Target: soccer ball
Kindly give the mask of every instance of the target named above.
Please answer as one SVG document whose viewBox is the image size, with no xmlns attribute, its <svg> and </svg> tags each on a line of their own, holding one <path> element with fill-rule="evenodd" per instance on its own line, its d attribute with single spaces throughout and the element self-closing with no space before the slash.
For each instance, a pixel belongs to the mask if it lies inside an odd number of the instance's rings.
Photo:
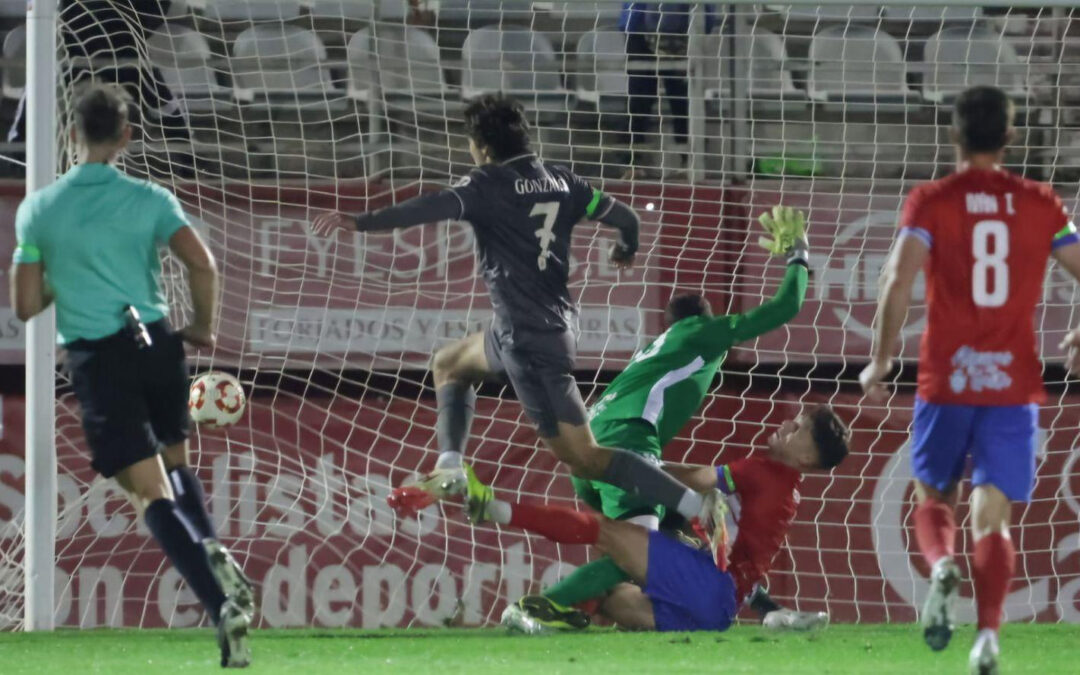
<svg viewBox="0 0 1080 675">
<path fill-rule="evenodd" d="M 189 397 L 189 409 L 192 420 L 197 424 L 212 428 L 218 428 L 232 425 L 242 417 L 246 407 L 246 397 L 240 382 L 230 374 L 218 371 L 212 371 L 196 377 L 191 386 Z"/>
</svg>

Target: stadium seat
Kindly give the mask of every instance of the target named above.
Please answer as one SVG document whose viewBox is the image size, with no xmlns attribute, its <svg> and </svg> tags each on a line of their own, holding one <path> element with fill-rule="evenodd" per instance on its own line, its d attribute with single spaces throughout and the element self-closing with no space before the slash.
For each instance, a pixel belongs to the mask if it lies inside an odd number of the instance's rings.
<svg viewBox="0 0 1080 675">
<path fill-rule="evenodd" d="M 628 83 L 626 41 L 625 34 L 617 31 L 590 31 L 583 34 L 577 45 L 575 83 L 577 98 L 599 110 L 608 109 L 625 110 L 628 94 Z"/>
<path fill-rule="evenodd" d="M 303 3 L 308 9 L 312 16 L 319 18 L 358 20 L 372 20 L 375 16 L 377 0 L 307 0 Z M 395 4 L 405 4 L 401 0 Z"/>
<path fill-rule="evenodd" d="M 509 3 L 502 0 L 442 0 L 438 5 L 438 17 L 440 21 L 471 24 L 478 22 L 496 22 L 506 19 L 525 19 L 531 16 L 532 10 L 531 6 L 525 3 Z"/>
<path fill-rule="evenodd" d="M 816 101 L 872 102 L 905 101 L 915 96 L 906 84 L 906 68 L 900 47 L 895 38 L 876 27 L 852 24 L 826 27 L 814 34 L 809 49 L 808 97 Z"/>
<path fill-rule="evenodd" d="M 278 19 L 285 20 L 298 16 L 300 12 L 300 2 L 291 0 L 277 0 L 273 2 L 253 2 L 249 0 L 210 0 L 205 3 L 204 13 L 209 17 L 221 21 L 249 21 Z"/>
<path fill-rule="evenodd" d="M 771 100 L 806 99 L 805 93 L 795 87 L 791 72 L 787 68 L 787 57 L 782 38 L 770 31 L 755 25 L 751 30 L 751 34 L 745 38 L 749 56 L 742 59 L 748 78 L 747 89 L 749 98 Z M 727 76 L 721 72 L 722 59 L 730 57 L 731 50 L 727 49 L 724 40 L 731 38 L 715 30 L 703 40 L 703 77 L 705 81 L 704 97 L 708 101 L 717 101 L 726 97 L 728 89 Z"/>
<path fill-rule="evenodd" d="M 572 105 L 574 96 L 562 86 L 561 69 L 554 50 L 547 37 L 526 28 L 508 28 L 486 27 L 470 31 L 462 47 L 464 65 L 463 70 L 462 99 L 469 100 L 488 93 L 503 92 L 518 98 L 528 108 L 540 111 L 566 113 Z"/>
<path fill-rule="evenodd" d="M 322 98 L 336 88 L 324 63 L 327 57 L 326 48 L 314 32 L 294 25 L 270 23 L 256 25 L 241 32 L 235 40 L 230 64 L 233 72 L 234 94 L 238 100 L 249 102 L 256 100 L 257 96 L 294 98 L 301 97 Z"/>
<path fill-rule="evenodd" d="M 0 17 L 8 17 L 25 18 L 27 14 L 27 0 L 0 0 Z"/>
<path fill-rule="evenodd" d="M 4 58 L 20 61 L 6 65 L 3 70 L 2 91 L 4 98 L 20 99 L 25 91 L 25 63 L 21 63 L 26 57 L 26 30 L 25 25 L 19 25 L 5 35 L 2 49 Z"/>
<path fill-rule="evenodd" d="M 439 48 L 433 37 L 420 28 L 379 24 L 373 33 L 371 26 L 352 35 L 347 46 L 349 75 L 348 86 L 348 97 L 367 103 L 378 93 L 380 87 L 383 99 L 411 99 L 414 105 L 425 108 L 424 103 L 433 103 L 441 110 L 444 105 L 443 100 L 448 89 L 442 72 Z M 373 76 L 378 73 L 378 88 Z"/>
<path fill-rule="evenodd" d="M 1026 99 L 1029 94 L 1026 79 L 1026 70 L 1015 49 L 997 34 L 982 26 L 956 26 L 943 29 L 928 39 L 924 51 L 923 98 L 938 103 L 947 102 L 965 88 L 978 85 L 992 85 L 1000 87 L 1015 99 Z"/>
<path fill-rule="evenodd" d="M 916 22 L 957 22 L 961 21 L 972 22 L 978 19 L 983 15 L 980 7 L 972 6 L 968 7 L 956 6 L 890 6 L 884 8 L 884 17 L 891 20 L 904 20 Z"/>
<path fill-rule="evenodd" d="M 592 3 L 571 0 L 573 1 L 545 2 L 534 2 L 533 7 L 538 10 L 546 8 L 551 15 L 569 20 L 592 20 L 594 26 L 616 25 L 622 10 L 621 2 L 605 2 L 598 5 Z"/>
<path fill-rule="evenodd" d="M 768 4 L 767 8 L 781 13 L 790 21 L 863 22 L 876 22 L 881 16 L 881 5 L 823 5 L 819 6 L 805 5 L 786 5 Z"/>
<path fill-rule="evenodd" d="M 221 85 L 209 63 L 212 53 L 205 37 L 196 31 L 178 24 L 165 23 L 150 34 L 146 44 L 150 60 L 160 72 L 166 85 L 188 111 L 211 110 L 217 106 L 216 101 L 222 101 L 228 97 L 229 88 Z"/>
</svg>

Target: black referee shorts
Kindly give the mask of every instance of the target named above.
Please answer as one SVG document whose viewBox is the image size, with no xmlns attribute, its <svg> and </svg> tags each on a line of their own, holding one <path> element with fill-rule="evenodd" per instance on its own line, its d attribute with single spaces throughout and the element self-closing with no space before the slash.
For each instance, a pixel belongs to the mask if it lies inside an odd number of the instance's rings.
<svg viewBox="0 0 1080 675">
<path fill-rule="evenodd" d="M 123 332 L 97 340 L 77 340 L 67 345 L 67 365 L 76 397 L 81 407 L 83 427 L 91 453 L 91 466 L 107 479 L 134 463 L 155 456 L 164 446 L 182 442 L 188 437 L 189 419 L 188 403 L 189 387 L 186 359 L 181 336 L 169 328 L 166 320 L 146 325 L 153 344 L 148 349 L 139 349 L 130 335 Z"/>
</svg>

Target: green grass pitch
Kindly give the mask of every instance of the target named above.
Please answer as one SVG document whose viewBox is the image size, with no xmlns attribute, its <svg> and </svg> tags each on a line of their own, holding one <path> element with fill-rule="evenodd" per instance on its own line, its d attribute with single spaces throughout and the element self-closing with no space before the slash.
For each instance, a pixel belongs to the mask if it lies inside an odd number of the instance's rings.
<svg viewBox="0 0 1080 675">
<path fill-rule="evenodd" d="M 966 657 L 974 629 L 962 626 L 948 651 L 933 654 L 922 644 L 920 630 L 914 625 L 837 625 L 813 637 L 798 635 L 773 636 L 754 626 L 739 626 L 725 633 L 665 634 L 625 633 L 597 629 L 580 634 L 535 637 L 509 636 L 497 629 L 331 630 L 264 630 L 254 632 L 252 673 L 307 675 L 330 673 L 468 674 L 477 675 L 639 673 L 763 673 L 837 674 L 852 673 L 923 675 L 966 673 Z M 210 630 L 65 630 L 52 634 L 0 633 L 0 673 L 41 675 L 214 672 L 218 669 L 215 645 Z M 1003 634 L 1002 673 L 1080 674 L 1080 625 L 1008 625 Z"/>
</svg>

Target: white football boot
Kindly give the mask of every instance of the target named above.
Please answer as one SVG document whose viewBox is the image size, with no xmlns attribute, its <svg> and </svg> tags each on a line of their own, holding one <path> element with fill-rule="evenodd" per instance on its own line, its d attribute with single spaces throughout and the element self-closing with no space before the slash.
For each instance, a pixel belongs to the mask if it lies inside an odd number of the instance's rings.
<svg viewBox="0 0 1080 675">
<path fill-rule="evenodd" d="M 829 624 L 829 615 L 825 612 L 802 612 L 784 608 L 767 613 L 762 624 L 767 629 L 774 632 L 809 632 L 821 630 Z"/>
<path fill-rule="evenodd" d="M 924 641 L 933 651 L 939 651 L 947 647 L 952 636 L 955 624 L 955 603 L 961 578 L 959 569 L 950 557 L 938 559 L 932 568 L 930 578 L 930 591 L 927 597 L 920 617 L 924 630 Z"/>
<path fill-rule="evenodd" d="M 969 657 L 969 671 L 971 675 L 995 675 L 999 674 L 998 661 L 1000 651 L 997 632 L 989 629 L 984 629 L 979 631 Z"/>
</svg>

